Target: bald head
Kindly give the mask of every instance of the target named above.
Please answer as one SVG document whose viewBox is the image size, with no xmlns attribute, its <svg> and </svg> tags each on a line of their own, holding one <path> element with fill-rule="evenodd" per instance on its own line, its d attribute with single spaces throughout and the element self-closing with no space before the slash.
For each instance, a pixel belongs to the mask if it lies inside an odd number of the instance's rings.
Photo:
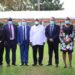
<svg viewBox="0 0 75 75">
<path fill-rule="evenodd" d="M 70 22 L 70 18 L 68 17 L 67 16 L 65 20 L 69 20 Z"/>
<path fill-rule="evenodd" d="M 51 17 L 50 20 L 51 21 L 55 21 L 55 17 Z"/>
<path fill-rule="evenodd" d="M 50 19 L 50 25 L 55 25 L 55 19 L 56 18 L 52 17 Z"/>
</svg>

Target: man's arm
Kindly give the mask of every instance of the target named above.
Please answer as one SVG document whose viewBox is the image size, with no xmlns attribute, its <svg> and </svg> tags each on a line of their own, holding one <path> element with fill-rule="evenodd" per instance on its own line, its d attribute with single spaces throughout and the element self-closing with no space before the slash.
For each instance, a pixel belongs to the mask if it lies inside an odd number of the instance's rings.
<svg viewBox="0 0 75 75">
<path fill-rule="evenodd" d="M 33 30 L 31 26 L 30 33 L 30 45 L 32 45 L 33 35 Z"/>
<path fill-rule="evenodd" d="M 47 26 L 45 30 L 45 35 L 47 38 L 48 40 L 49 38 L 49 36 L 48 31 L 49 33 L 48 28 L 50 26 Z"/>
</svg>

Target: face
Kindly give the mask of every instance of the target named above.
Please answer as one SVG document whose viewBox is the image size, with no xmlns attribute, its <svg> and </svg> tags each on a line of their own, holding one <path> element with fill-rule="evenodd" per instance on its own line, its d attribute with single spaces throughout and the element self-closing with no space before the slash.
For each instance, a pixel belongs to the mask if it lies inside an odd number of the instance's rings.
<svg viewBox="0 0 75 75">
<path fill-rule="evenodd" d="M 55 18 L 52 17 L 50 21 L 50 24 L 53 25 L 55 24 Z"/>
<path fill-rule="evenodd" d="M 21 26 L 21 22 L 18 22 L 18 25 Z"/>
<path fill-rule="evenodd" d="M 8 21 L 8 25 L 12 25 L 13 24 L 12 21 Z"/>
<path fill-rule="evenodd" d="M 22 25 L 26 25 L 26 22 L 22 22 Z"/>
<path fill-rule="evenodd" d="M 50 21 L 50 24 L 53 25 L 55 24 L 55 21 Z"/>
<path fill-rule="evenodd" d="M 70 25 L 71 24 L 69 20 L 65 20 L 65 24 L 68 25 Z"/>
<path fill-rule="evenodd" d="M 26 25 L 26 24 L 25 20 L 22 20 L 22 25 Z"/>
<path fill-rule="evenodd" d="M 39 21 L 35 21 L 35 25 L 39 25 Z"/>
</svg>

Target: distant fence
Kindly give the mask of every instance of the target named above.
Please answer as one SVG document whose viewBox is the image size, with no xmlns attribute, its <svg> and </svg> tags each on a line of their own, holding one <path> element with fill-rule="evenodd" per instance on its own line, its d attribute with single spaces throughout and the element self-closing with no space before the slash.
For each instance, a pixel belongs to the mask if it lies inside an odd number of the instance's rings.
<svg viewBox="0 0 75 75">
<path fill-rule="evenodd" d="M 51 19 L 48 18 L 44 19 L 39 19 L 40 23 L 45 25 L 49 25 L 48 24 L 50 20 Z M 56 22 L 58 25 L 62 25 L 63 24 L 65 19 L 58 19 L 57 17 Z M 33 19 L 25 19 L 25 20 L 29 25 L 33 25 L 33 24 L 35 20 Z M 2 18 L 4 19 L 0 19 L 0 23 L 6 23 L 7 22 L 7 18 Z M 22 19 L 13 19 L 13 22 L 17 24 L 18 24 L 19 21 L 20 23 Z M 71 19 L 72 24 L 75 25 L 75 19 Z"/>
</svg>

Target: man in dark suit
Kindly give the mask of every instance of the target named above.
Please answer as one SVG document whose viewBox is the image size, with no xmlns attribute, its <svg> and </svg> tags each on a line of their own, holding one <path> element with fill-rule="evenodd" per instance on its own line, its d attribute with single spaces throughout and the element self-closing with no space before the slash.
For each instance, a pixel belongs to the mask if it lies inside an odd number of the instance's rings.
<svg viewBox="0 0 75 75">
<path fill-rule="evenodd" d="M 4 46 L 4 31 L 2 27 L 0 27 L 0 65 L 4 64 L 3 63 L 3 58 Z"/>
<path fill-rule="evenodd" d="M 58 67 L 59 61 L 58 51 L 59 39 L 60 28 L 57 24 L 56 26 L 55 19 L 53 16 L 50 21 L 50 24 L 46 27 L 45 34 L 47 38 L 48 47 L 48 51 L 49 57 L 48 66 L 51 65 L 52 65 L 52 58 L 53 52 L 54 50 L 55 57 L 55 61 L 56 67 Z"/>
<path fill-rule="evenodd" d="M 30 26 L 26 23 L 24 19 L 23 18 L 21 25 L 18 26 L 18 33 L 17 38 L 19 39 L 17 39 L 20 47 L 21 61 L 21 66 L 24 65 L 28 66 L 28 58 L 29 44 L 29 40 L 30 30 Z"/>
<path fill-rule="evenodd" d="M 13 24 L 11 17 L 10 19 L 9 17 L 8 22 L 5 26 L 4 24 L 4 28 L 3 26 L 5 33 L 5 41 L 6 55 L 6 61 L 8 66 L 10 66 L 10 48 L 12 51 L 12 65 L 14 65 L 15 67 L 16 63 L 16 52 L 17 38 L 17 26 Z"/>
</svg>

